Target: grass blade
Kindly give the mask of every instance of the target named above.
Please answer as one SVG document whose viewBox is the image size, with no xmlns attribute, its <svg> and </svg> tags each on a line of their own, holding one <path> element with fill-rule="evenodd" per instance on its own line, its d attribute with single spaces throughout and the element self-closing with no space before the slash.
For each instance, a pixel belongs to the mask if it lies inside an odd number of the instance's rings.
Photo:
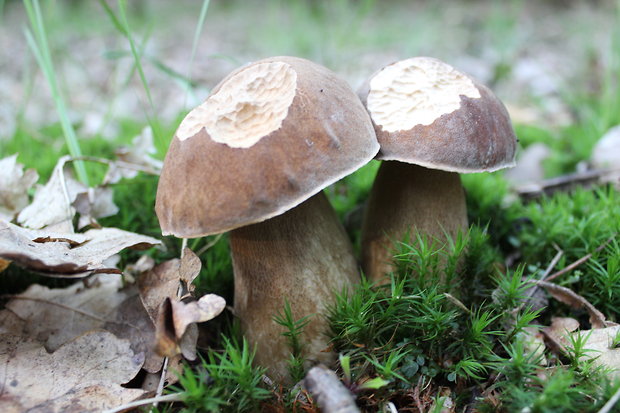
<svg viewBox="0 0 620 413">
<path fill-rule="evenodd" d="M 191 55 L 186 78 L 191 80 L 191 71 L 193 64 L 199 40 L 204 26 L 204 22 L 206 18 L 207 13 L 210 2 L 209 0 L 204 0 L 194 35 Z M 189 93 L 190 93 L 191 89 L 189 86 L 186 90 L 186 93 L 184 101 L 184 106 L 186 106 Z"/>
<path fill-rule="evenodd" d="M 45 77 L 57 110 L 65 139 L 70 153 L 72 157 L 78 157 L 82 155 L 78 140 L 72 124 L 69 119 L 68 113 L 64 99 L 60 91 L 50 52 L 44 24 L 38 0 L 24 0 L 24 5 L 26 9 L 32 31 L 26 30 L 25 35 L 30 48 L 38 63 Z M 88 176 L 83 162 L 79 161 L 74 163 L 78 179 L 87 186 L 88 184 Z"/>
</svg>

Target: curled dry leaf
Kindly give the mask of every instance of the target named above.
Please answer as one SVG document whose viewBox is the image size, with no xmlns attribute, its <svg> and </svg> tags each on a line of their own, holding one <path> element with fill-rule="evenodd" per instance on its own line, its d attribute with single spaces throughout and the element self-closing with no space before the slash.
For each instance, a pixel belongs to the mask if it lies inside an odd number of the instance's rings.
<svg viewBox="0 0 620 413">
<path fill-rule="evenodd" d="M 22 411 L 31 410 L 56 412 L 99 411 L 127 403 L 138 398 L 144 394 L 144 390 L 123 388 L 121 385 L 133 379 L 140 370 L 143 362 L 143 354 L 135 355 L 127 340 L 123 340 L 106 331 L 91 331 L 65 344 L 53 353 L 48 353 L 42 345 L 31 341 L 23 341 L 21 337 L 7 334 L 0 336 L 0 384 L 1 388 L 0 411 Z"/>
<path fill-rule="evenodd" d="M 1 159 L 0 160 L 0 218 L 10 222 L 17 213 L 18 213 L 29 204 L 28 190 L 38 181 L 38 175 L 36 171 L 31 168 L 24 173 L 23 166 L 17 162 L 17 154 Z"/>
<path fill-rule="evenodd" d="M 140 296 L 146 309 L 154 323 L 156 322 L 160 307 L 166 298 L 177 298 L 180 284 L 182 280 L 191 292 L 193 288 L 192 282 L 199 274 L 201 267 L 200 259 L 189 248 L 185 248 L 182 259 L 174 259 L 164 262 L 141 274 L 138 278 L 138 286 L 140 290 Z"/>
<path fill-rule="evenodd" d="M 137 174 L 139 170 L 146 170 L 157 175 L 161 171 L 163 163 L 160 161 L 150 156 L 157 152 L 154 144 L 152 131 L 150 127 L 146 127 L 141 134 L 135 137 L 132 141 L 132 146 L 119 148 L 116 152 L 116 156 L 121 161 L 111 163 L 104 179 L 103 182 L 107 184 L 111 184 L 119 182 L 123 178 L 134 178 Z"/>
<path fill-rule="evenodd" d="M 190 324 L 201 323 L 213 319 L 223 311 L 226 305 L 225 300 L 220 296 L 213 294 L 208 294 L 203 296 L 197 301 L 186 302 L 171 300 L 174 329 L 177 337 L 179 338 L 183 335 Z"/>
<path fill-rule="evenodd" d="M 66 168 L 66 163 L 70 158 L 66 156 L 60 158 L 52 173 L 52 175 L 45 186 L 40 186 L 35 193 L 33 202 L 22 210 L 18 215 L 17 222 L 26 228 L 39 229 L 46 228 L 51 231 L 73 233 L 73 227 L 72 221 L 76 211 L 72 205 L 79 193 L 85 192 L 87 188 L 73 178 L 70 168 Z"/>
<path fill-rule="evenodd" d="M 194 354 L 198 332 L 196 328 L 196 323 L 205 322 L 217 316 L 222 312 L 226 304 L 224 299 L 214 294 L 209 294 L 202 297 L 197 301 L 186 303 L 174 298 L 167 297 L 160 307 L 156 324 L 156 353 L 166 357 L 173 357 L 181 353 L 188 359 L 196 358 Z"/>
<path fill-rule="evenodd" d="M 557 300 L 577 309 L 584 308 L 588 313 L 590 317 L 590 322 L 593 328 L 602 328 L 612 324 L 614 324 L 606 321 L 605 316 L 588 301 L 583 297 L 565 287 L 546 281 L 531 281 L 534 283 L 544 288 Z"/>
<path fill-rule="evenodd" d="M 118 269 L 105 265 L 106 260 L 126 248 L 143 249 L 160 244 L 160 240 L 114 228 L 92 229 L 84 233 L 78 234 L 56 234 L 45 231 L 29 230 L 0 220 L 0 258 L 11 260 L 16 264 L 29 269 L 49 276 L 68 277 L 83 277 L 92 273 L 121 273 Z"/>
<path fill-rule="evenodd" d="M 155 260 L 151 256 L 147 255 L 142 255 L 136 262 L 127 265 L 124 270 L 124 275 L 128 278 L 130 283 L 134 283 L 139 275 L 150 270 L 154 268 L 155 264 Z"/>
<path fill-rule="evenodd" d="M 119 209 L 113 202 L 113 192 L 111 187 L 97 187 L 95 188 L 89 188 L 84 192 L 78 194 L 73 204 L 80 216 L 78 223 L 78 230 L 90 225 L 96 227 L 100 227 L 95 219 L 112 216 L 118 213 Z"/>
</svg>

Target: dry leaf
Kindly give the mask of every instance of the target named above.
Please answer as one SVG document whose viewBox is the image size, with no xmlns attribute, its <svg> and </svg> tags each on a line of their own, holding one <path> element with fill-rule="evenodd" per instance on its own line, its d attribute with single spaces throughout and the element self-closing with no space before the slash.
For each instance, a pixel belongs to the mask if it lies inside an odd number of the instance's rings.
<svg viewBox="0 0 620 413">
<path fill-rule="evenodd" d="M 141 134 L 135 137 L 132 141 L 132 147 L 121 147 L 116 151 L 116 155 L 121 162 L 115 162 L 111 163 L 103 181 L 106 184 L 119 182 L 123 178 L 134 178 L 137 174 L 139 170 L 146 170 L 158 175 L 162 168 L 163 162 L 149 156 L 157 152 L 153 142 L 153 135 L 150 127 L 146 127 Z"/>
<path fill-rule="evenodd" d="M 17 220 L 21 225 L 28 228 L 37 229 L 46 228 L 51 231 L 73 233 L 73 227 L 72 221 L 76 211 L 71 205 L 75 200 L 78 194 L 86 191 L 87 188 L 73 178 L 70 168 L 66 167 L 66 163 L 70 158 L 67 156 L 60 158 L 49 180 L 45 186 L 39 186 L 34 196 L 33 202 L 22 210 L 19 214 Z"/>
<path fill-rule="evenodd" d="M 123 271 L 125 276 L 129 279 L 131 283 L 134 283 L 136 279 L 141 274 L 145 272 L 149 271 L 154 268 L 155 264 L 155 260 L 150 256 L 145 254 L 141 256 L 136 262 L 132 264 L 128 264 Z"/>
<path fill-rule="evenodd" d="M 201 267 L 200 259 L 189 248 L 185 248 L 182 259 L 173 259 L 162 263 L 153 268 L 149 271 L 142 273 L 138 278 L 138 285 L 142 301 L 153 322 L 156 323 L 160 307 L 163 302 L 166 298 L 177 298 L 180 284 L 182 280 L 188 288 L 190 292 L 195 288 L 191 283 L 199 274 Z"/>
<path fill-rule="evenodd" d="M 9 310 L 0 310 L 0 336 L 5 334 L 16 335 L 20 337 L 25 337 L 24 333 L 25 327 L 25 322 L 20 318 L 13 312 Z"/>
<path fill-rule="evenodd" d="M 199 336 L 199 330 L 196 324 L 189 325 L 184 333 L 179 340 L 179 348 L 182 356 L 186 359 L 192 361 L 196 359 L 197 357 L 196 349 Z"/>
<path fill-rule="evenodd" d="M 156 324 L 160 307 L 166 298 L 171 297 L 176 297 L 179 286 L 179 276 L 180 260 L 173 259 L 159 264 L 149 271 L 142 273 L 138 278 L 138 286 L 142 302 L 152 321 Z"/>
<path fill-rule="evenodd" d="M 594 167 L 603 169 L 608 168 L 620 168 L 620 125 L 613 127 L 606 132 L 594 146 L 592 150 L 591 161 Z"/>
<path fill-rule="evenodd" d="M 154 353 L 153 344 L 155 340 L 155 327 L 148 315 L 142 304 L 136 289 L 131 287 L 133 294 L 114 309 L 114 312 L 107 317 L 108 320 L 103 327 L 106 330 L 111 332 L 120 338 L 128 339 L 130 341 L 132 350 L 136 353 L 145 353 L 145 360 L 143 368 L 150 373 L 155 373 L 161 370 L 164 358 Z"/>
<path fill-rule="evenodd" d="M 194 287 L 192 284 L 195 279 L 199 274 L 201 269 L 201 262 L 198 256 L 189 248 L 184 248 L 182 256 L 180 263 L 179 274 L 179 278 L 184 281 L 189 290 L 193 291 Z"/>
<path fill-rule="evenodd" d="M 20 337 L 4 334 L 0 340 L 0 381 L 1 389 L 0 410 L 5 411 L 16 408 L 20 411 L 30 410 L 58 412 L 76 411 L 76 405 L 79 411 L 99 411 L 117 406 L 136 399 L 144 394 L 144 390 L 124 388 L 120 385 L 133 379 L 140 370 L 143 362 L 143 354 L 134 355 L 127 340 L 123 340 L 106 331 L 91 331 L 67 343 L 50 355 L 41 344 L 30 341 L 23 341 Z"/>
<path fill-rule="evenodd" d="M 88 331 L 98 329 L 104 329 L 111 332 L 120 338 L 129 339 L 133 352 L 145 354 L 144 370 L 155 373 L 161 370 L 163 358 L 155 354 L 153 347 L 155 336 L 155 327 L 142 305 L 136 286 L 122 288 L 121 276 L 109 276 L 99 275 L 90 280 L 91 287 L 85 287 L 83 283 L 79 282 L 65 288 L 52 289 L 38 285 L 32 285 L 28 290 L 11 300 L 6 306 L 10 313 L 18 317 L 22 325 L 18 328 L 14 327 L 15 322 L 6 315 L 0 319 L 0 325 L 7 322 L 7 331 L 18 332 L 22 337 L 40 341 L 48 351 L 53 352 L 63 344 Z"/>
<path fill-rule="evenodd" d="M 164 300 L 159 309 L 155 325 L 156 326 L 155 351 L 159 356 L 172 358 L 182 353 L 174 329 L 171 300 L 168 296 Z"/>
<path fill-rule="evenodd" d="M 604 328 L 612 323 L 607 322 L 604 315 L 583 297 L 579 295 L 567 288 L 550 282 L 542 281 L 530 281 L 544 288 L 557 300 L 577 309 L 585 308 L 590 317 L 590 322 L 593 328 Z"/>
<path fill-rule="evenodd" d="M 95 219 L 112 216 L 118 213 L 119 209 L 113 202 L 113 192 L 111 187 L 97 187 L 95 188 L 89 188 L 84 192 L 78 194 L 73 204 L 80 216 L 78 223 L 78 230 L 90 225 L 96 227 L 100 227 Z"/>
<path fill-rule="evenodd" d="M 193 301 L 186 303 L 181 301 L 171 300 L 174 329 L 177 337 L 180 338 L 185 332 L 187 327 L 191 324 L 200 323 L 213 319 L 223 311 L 226 305 L 225 300 L 220 296 L 213 294 L 208 294 L 203 296 L 197 301 Z"/>
<path fill-rule="evenodd" d="M 204 295 L 199 301 L 184 303 L 175 298 L 167 297 L 160 307 L 156 323 L 156 340 L 155 349 L 156 353 L 166 357 L 173 357 L 180 354 L 191 360 L 195 358 L 195 350 L 198 334 L 196 323 L 207 321 L 220 314 L 225 307 L 225 299 L 213 294 Z"/>
<path fill-rule="evenodd" d="M 0 218 L 10 222 L 17 213 L 18 213 L 29 204 L 28 190 L 38 181 L 38 175 L 35 170 L 30 169 L 25 172 L 23 170 L 23 165 L 17 163 L 17 154 L 1 159 L 0 160 Z"/>
<path fill-rule="evenodd" d="M 92 229 L 84 233 L 76 234 L 56 234 L 45 231 L 29 230 L 0 220 L 0 258 L 8 259 L 23 267 L 51 276 L 74 277 L 81 277 L 94 273 L 121 273 L 118 269 L 104 265 L 104 261 L 126 248 L 132 248 L 143 249 L 157 245 L 162 242 L 153 238 L 113 228 Z M 34 242 L 38 239 L 57 242 Z M 78 245 L 72 247 L 70 240 Z M 58 241 L 63 239 L 67 241 Z"/>
<path fill-rule="evenodd" d="M 579 323 L 576 319 L 569 317 L 552 317 L 552 321 L 551 325 L 548 329 L 557 337 L 562 337 L 577 330 L 579 327 Z"/>
<path fill-rule="evenodd" d="M 620 378 L 620 348 L 613 348 L 616 338 L 620 332 L 620 326 L 614 326 L 605 328 L 579 331 L 571 334 L 576 335 L 587 338 L 584 345 L 584 350 L 591 350 L 584 353 L 583 359 L 595 359 L 594 363 L 598 365 L 607 367 L 613 370 L 613 374 L 616 378 Z M 566 346 L 571 345 L 567 337 L 564 337 L 562 343 Z"/>
<path fill-rule="evenodd" d="M 6 308 L 23 320 L 25 327 L 24 336 L 41 342 L 49 352 L 53 352 L 65 343 L 90 330 L 99 329 L 104 325 L 107 319 L 112 318 L 115 311 L 129 296 L 128 292 L 122 289 L 122 278 L 117 275 L 110 276 L 100 275 L 91 281 L 91 287 L 86 288 L 83 283 L 79 282 L 65 288 L 52 289 L 41 285 L 32 285 L 24 292 L 6 304 Z"/>
<path fill-rule="evenodd" d="M 579 328 L 579 322 L 575 319 L 568 317 L 552 317 L 552 321 L 551 326 L 543 328 L 543 332 L 549 341 L 551 349 L 557 352 L 564 351 L 565 343 L 567 335 Z"/>
<path fill-rule="evenodd" d="M 525 327 L 517 334 L 518 338 L 522 340 L 526 354 L 533 356 L 533 360 L 538 360 L 539 364 L 543 366 L 547 364 L 547 360 L 544 353 L 545 349 L 545 345 L 543 336 L 537 327 Z"/>
</svg>

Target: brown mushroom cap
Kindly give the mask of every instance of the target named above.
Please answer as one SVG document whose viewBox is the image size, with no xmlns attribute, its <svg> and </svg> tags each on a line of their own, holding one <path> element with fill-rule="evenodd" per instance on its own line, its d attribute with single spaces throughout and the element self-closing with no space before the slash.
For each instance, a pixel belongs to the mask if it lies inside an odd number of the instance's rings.
<svg viewBox="0 0 620 413">
<path fill-rule="evenodd" d="M 420 165 L 429 168 L 461 173 L 493 171 L 513 166 L 516 147 L 516 139 L 507 110 L 498 98 L 487 88 L 443 62 L 430 57 L 416 57 L 391 64 L 376 72 L 360 90 L 360 97 L 370 113 L 381 148 L 377 160 L 393 160 Z"/>
<path fill-rule="evenodd" d="M 326 68 L 303 59 L 290 57 L 275 57 L 254 62 L 233 72 L 217 85 L 204 103 L 189 113 L 178 128 L 167 153 L 159 183 L 156 201 L 156 211 L 164 235 L 173 234 L 180 237 L 196 237 L 223 232 L 242 226 L 263 221 L 283 213 L 365 164 L 377 154 L 378 145 L 368 114 L 348 84 Z"/>
</svg>

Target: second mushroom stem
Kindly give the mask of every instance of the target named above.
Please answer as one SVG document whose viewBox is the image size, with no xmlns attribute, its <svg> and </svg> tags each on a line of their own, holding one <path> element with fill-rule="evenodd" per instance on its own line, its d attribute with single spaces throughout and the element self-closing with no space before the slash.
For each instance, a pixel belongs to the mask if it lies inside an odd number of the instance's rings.
<svg viewBox="0 0 620 413">
<path fill-rule="evenodd" d="M 362 267 L 365 274 L 370 280 L 382 282 L 387 279 L 386 274 L 394 270 L 393 259 L 397 242 L 403 241 L 407 235 L 413 238 L 418 233 L 444 241 L 447 235 L 454 238 L 460 231 L 466 232 L 468 224 L 464 190 L 458 173 L 442 171 L 396 161 L 383 161 L 376 176 L 368 201 L 364 217 L 362 232 Z"/>
</svg>

